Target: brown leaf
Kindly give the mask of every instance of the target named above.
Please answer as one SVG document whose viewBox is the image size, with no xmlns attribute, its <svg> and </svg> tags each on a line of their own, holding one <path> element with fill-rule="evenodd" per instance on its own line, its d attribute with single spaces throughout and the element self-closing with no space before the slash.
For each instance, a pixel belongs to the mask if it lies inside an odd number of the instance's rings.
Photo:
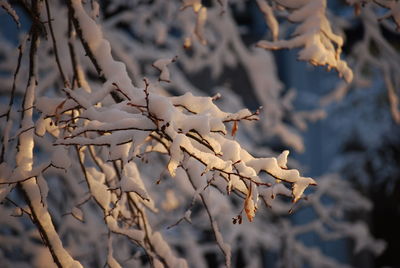
<svg viewBox="0 0 400 268">
<path fill-rule="evenodd" d="M 234 121 L 231 133 L 231 136 L 235 136 L 236 133 L 238 129 L 238 122 L 236 121 Z"/>
<path fill-rule="evenodd" d="M 250 197 L 252 197 L 251 190 L 250 190 L 245 200 L 245 209 L 246 215 L 249 221 L 252 222 L 255 215 L 256 210 L 253 199 Z"/>
<path fill-rule="evenodd" d="M 355 16 L 359 16 L 361 12 L 361 5 L 360 3 L 356 3 L 355 5 L 354 3 L 354 12 Z"/>
</svg>

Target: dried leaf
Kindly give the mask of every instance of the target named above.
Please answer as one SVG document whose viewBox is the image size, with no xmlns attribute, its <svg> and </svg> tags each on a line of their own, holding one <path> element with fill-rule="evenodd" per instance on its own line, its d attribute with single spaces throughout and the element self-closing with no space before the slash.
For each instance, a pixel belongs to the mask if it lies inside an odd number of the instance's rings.
<svg viewBox="0 0 400 268">
<path fill-rule="evenodd" d="M 354 12 L 355 16 L 359 16 L 361 13 L 361 4 L 359 3 L 355 3 L 354 6 Z"/>
<path fill-rule="evenodd" d="M 256 209 L 252 197 L 251 186 L 247 196 L 245 200 L 245 209 L 246 215 L 249 221 L 252 222 L 255 215 Z"/>
<path fill-rule="evenodd" d="M 237 121 L 234 121 L 231 133 L 231 136 L 235 136 L 236 133 L 238 129 L 238 125 Z"/>
<path fill-rule="evenodd" d="M 11 216 L 18 217 L 22 216 L 23 215 L 23 211 L 20 207 L 16 207 L 13 211 L 11 215 Z"/>
<path fill-rule="evenodd" d="M 183 46 L 186 50 L 187 49 L 191 48 L 192 44 L 191 38 L 190 37 L 186 37 L 184 40 L 184 42 Z"/>
</svg>

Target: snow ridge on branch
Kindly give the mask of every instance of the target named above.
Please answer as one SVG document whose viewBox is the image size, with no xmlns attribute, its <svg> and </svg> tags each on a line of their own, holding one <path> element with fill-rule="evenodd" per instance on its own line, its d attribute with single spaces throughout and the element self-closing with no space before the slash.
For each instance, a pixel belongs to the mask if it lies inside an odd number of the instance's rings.
<svg viewBox="0 0 400 268">
<path fill-rule="evenodd" d="M 336 69 L 340 77 L 344 76 L 345 82 L 350 83 L 354 77 L 352 71 L 344 60 L 340 59 L 343 43 L 343 38 L 333 33 L 330 23 L 326 16 L 326 0 L 290 1 L 276 0 L 277 4 L 287 9 L 290 14 L 286 17 L 289 21 L 299 24 L 293 34 L 293 38 L 289 40 L 280 40 L 266 41 L 265 40 L 257 42 L 257 47 L 271 50 L 286 49 L 301 47 L 298 56 L 299 60 L 307 61 L 313 65 L 327 66 L 328 70 L 332 68 Z M 263 12 L 267 11 L 265 4 L 259 3 L 260 7 Z M 272 29 L 273 32 L 277 32 L 275 25 Z M 268 20 L 267 18 L 268 25 L 274 25 Z M 272 17 L 269 14 L 268 18 Z"/>
</svg>

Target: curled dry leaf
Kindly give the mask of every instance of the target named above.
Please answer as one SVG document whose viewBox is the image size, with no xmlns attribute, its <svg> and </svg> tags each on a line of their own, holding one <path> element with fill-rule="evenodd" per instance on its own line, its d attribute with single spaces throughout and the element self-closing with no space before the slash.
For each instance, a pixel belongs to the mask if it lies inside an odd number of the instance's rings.
<svg viewBox="0 0 400 268">
<path fill-rule="evenodd" d="M 252 195 L 251 186 L 247 196 L 245 200 L 245 212 L 247 217 L 250 223 L 251 221 L 252 223 L 254 216 L 255 218 L 256 208 L 254 202 L 252 198 Z"/>
<path fill-rule="evenodd" d="M 236 133 L 238 129 L 238 125 L 237 121 L 234 121 L 231 133 L 231 136 L 235 136 Z"/>
</svg>

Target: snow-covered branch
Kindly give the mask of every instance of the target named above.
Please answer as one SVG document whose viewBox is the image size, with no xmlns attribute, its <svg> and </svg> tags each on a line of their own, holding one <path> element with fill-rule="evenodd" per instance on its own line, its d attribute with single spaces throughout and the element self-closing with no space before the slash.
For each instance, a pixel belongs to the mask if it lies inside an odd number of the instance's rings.
<svg viewBox="0 0 400 268">
<path fill-rule="evenodd" d="M 355 240 L 357 250 L 366 248 L 378 254 L 384 247 L 370 236 L 364 226 L 346 223 L 343 215 L 347 210 L 370 209 L 369 203 L 336 178 L 328 177 L 322 180 L 306 177 L 288 157 L 289 149 L 277 152 L 265 146 L 277 136 L 283 144 L 301 152 L 305 148 L 298 131 L 306 128 L 306 121 L 322 117 L 320 112 L 296 112 L 293 107 L 294 91 L 285 91 L 278 77 L 273 56 L 270 52 L 248 47 L 242 39 L 242 31 L 235 20 L 234 10 L 225 0 L 206 7 L 200 1 L 113 1 L 102 7 L 95 1 L 69 0 L 65 2 L 51 1 L 32 1 L 43 5 L 42 12 L 24 2 L 24 8 L 31 10 L 33 23 L 28 42 L 30 48 L 29 55 L 24 55 L 26 39 L 22 40 L 18 51 L 4 39 L 4 60 L 0 64 L 0 71 L 10 75 L 0 76 L 1 92 L 10 97 L 9 105 L 1 111 L 2 148 L 0 170 L 0 197 L 2 213 L 0 227 L 12 230 L 0 233 L 0 257 L 8 265 L 14 261 L 13 248 L 20 249 L 23 260 L 39 267 L 50 265 L 62 267 L 96 266 L 125 267 L 206 267 L 211 260 L 228 267 L 238 265 L 238 255 L 250 266 L 262 265 L 263 255 L 255 252 L 271 251 L 281 253 L 282 263 L 308 262 L 312 267 L 341 265 L 337 261 L 302 244 L 296 237 L 312 230 L 326 240 L 349 237 Z M 326 16 L 326 3 L 322 1 L 260 1 L 258 5 L 272 31 L 273 42 L 260 41 L 259 46 L 279 48 L 301 47 L 301 59 L 335 68 L 350 82 L 352 73 L 340 58 L 343 40 L 333 32 Z M 224 73 L 236 69 L 240 70 L 241 79 L 248 81 L 239 87 L 257 99 L 252 112 L 232 90 L 236 82 L 218 84 L 219 95 L 211 85 L 220 81 Z M 278 7 L 289 11 L 289 20 L 299 23 L 293 41 L 279 41 L 279 27 L 274 12 Z M 291 225 L 285 217 L 304 207 L 311 207 L 318 215 L 313 224 Z M 203 81 L 197 82 L 196 73 L 206 70 L 207 93 L 199 89 Z M 336 207 L 329 207 L 321 201 L 323 195 L 330 195 L 335 201 Z M 33 224 L 27 227 L 23 217 L 31 217 Z M 49 40 L 40 37 L 49 32 Z"/>
</svg>

